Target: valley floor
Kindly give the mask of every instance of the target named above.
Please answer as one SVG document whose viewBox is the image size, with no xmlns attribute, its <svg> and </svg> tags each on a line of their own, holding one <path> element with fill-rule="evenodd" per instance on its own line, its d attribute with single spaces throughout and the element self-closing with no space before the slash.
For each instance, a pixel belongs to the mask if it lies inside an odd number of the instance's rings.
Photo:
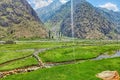
<svg viewBox="0 0 120 80">
<path fill-rule="evenodd" d="M 106 70 L 118 70 L 116 71 L 120 72 L 119 65 L 120 67 L 120 43 L 119 41 L 111 40 L 107 41 L 89 40 L 75 40 L 73 44 L 73 41 L 28 41 L 30 42 L 24 41 L 17 41 L 16 44 L 0 44 L 0 75 L 1 79 L 0 80 L 44 80 L 98 80 L 95 75 L 100 72 Z M 16 73 L 12 72 L 15 71 L 16 71 Z"/>
</svg>

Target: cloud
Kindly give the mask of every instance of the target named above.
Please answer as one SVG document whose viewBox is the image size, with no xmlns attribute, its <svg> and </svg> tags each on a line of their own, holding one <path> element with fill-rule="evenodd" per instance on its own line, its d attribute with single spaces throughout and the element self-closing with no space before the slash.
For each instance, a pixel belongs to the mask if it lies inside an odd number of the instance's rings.
<svg viewBox="0 0 120 80">
<path fill-rule="evenodd" d="M 35 9 L 41 8 L 47 6 L 54 1 L 56 0 L 27 0 L 34 8 Z M 70 0 L 60 0 L 60 2 L 64 4 L 65 3 Z M 58 1 L 59 0 L 57 0 L 57 1 Z"/>
<path fill-rule="evenodd" d="M 53 0 L 34 0 L 35 8 L 35 9 L 40 8 L 46 6 L 48 6 L 51 2 L 52 4 Z"/>
<path fill-rule="evenodd" d="M 54 1 L 52 0 L 27 0 L 34 8 L 35 9 L 41 8 L 42 7 L 47 6 Z"/>
<path fill-rule="evenodd" d="M 63 3 L 66 3 L 68 1 L 66 0 L 60 0 L 62 4 Z"/>
<path fill-rule="evenodd" d="M 119 9 L 116 4 L 114 4 L 109 2 L 103 5 L 101 5 L 98 7 L 109 9 L 107 10 L 112 10 L 116 12 L 120 10 Z"/>
</svg>

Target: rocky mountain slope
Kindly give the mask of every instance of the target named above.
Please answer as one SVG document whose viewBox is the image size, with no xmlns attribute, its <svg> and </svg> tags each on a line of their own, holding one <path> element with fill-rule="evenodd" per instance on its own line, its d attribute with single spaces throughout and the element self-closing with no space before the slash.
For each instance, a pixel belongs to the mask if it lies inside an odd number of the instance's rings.
<svg viewBox="0 0 120 80">
<path fill-rule="evenodd" d="M 36 11 L 40 19 L 44 22 L 46 22 L 55 12 L 55 11 L 59 9 L 62 4 L 59 0 L 54 0 L 50 5 L 37 9 Z"/>
<path fill-rule="evenodd" d="M 117 38 L 118 34 L 119 35 L 117 30 L 116 30 L 118 27 L 119 26 L 115 23 L 116 21 L 119 22 L 119 18 L 115 18 L 118 17 L 119 13 L 111 12 L 108 11 L 108 12 L 93 6 L 93 5 L 89 3 L 85 0 L 73 0 L 74 2 L 74 8 L 73 12 L 74 10 L 74 16 L 73 14 L 74 18 L 74 34 L 75 32 L 74 36 L 77 38 L 88 39 L 113 39 Z M 72 37 L 71 20 L 71 3 L 70 1 L 66 3 L 67 4 L 62 5 L 60 9 L 56 10 L 56 11 L 53 15 L 52 13 L 51 17 L 44 23 L 51 27 L 50 29 L 54 28 L 55 27 L 61 31 L 64 36 Z M 56 30 L 55 28 L 54 30 Z"/>
<path fill-rule="evenodd" d="M 120 12 L 115 12 L 111 10 L 109 10 L 102 8 L 96 8 L 97 10 L 98 11 L 105 17 L 112 22 L 117 26 L 116 28 L 118 33 L 120 33 Z"/>
<path fill-rule="evenodd" d="M 43 27 L 44 27 L 42 22 L 41 22 L 36 13 L 31 7 L 26 0 L 1 0 L 0 3 L 0 39 L 14 39 L 27 38 L 31 38 L 35 37 L 44 38 L 47 36 L 47 32 L 46 31 Z"/>
<path fill-rule="evenodd" d="M 58 9 L 55 10 L 57 11 L 53 11 L 55 12 L 51 15 L 50 16 L 44 23 L 47 29 L 49 29 L 52 33 L 53 31 L 53 35 L 58 36 L 60 32 L 60 26 L 63 20 L 64 18 L 65 20 L 65 16 L 67 16 L 69 12 L 70 14 L 70 8 L 71 6 L 69 1 L 68 3 L 61 5 L 62 6 Z"/>
<path fill-rule="evenodd" d="M 73 13 L 74 17 L 73 21 L 74 19 L 74 26 L 73 24 L 74 30 L 74 34 L 75 32 L 74 36 L 78 38 L 87 39 L 98 39 L 102 38 L 100 39 L 110 38 L 110 39 L 115 37 L 116 33 L 115 32 L 115 27 L 116 27 L 114 23 L 104 17 L 101 13 L 96 10 L 96 8 L 89 3 L 84 0 L 74 0 L 74 8 Z M 71 37 L 72 35 L 72 29 L 70 24 L 71 20 L 71 17 L 70 12 L 65 18 L 62 23 L 61 26 L 61 32 L 66 36 L 67 36 Z"/>
</svg>

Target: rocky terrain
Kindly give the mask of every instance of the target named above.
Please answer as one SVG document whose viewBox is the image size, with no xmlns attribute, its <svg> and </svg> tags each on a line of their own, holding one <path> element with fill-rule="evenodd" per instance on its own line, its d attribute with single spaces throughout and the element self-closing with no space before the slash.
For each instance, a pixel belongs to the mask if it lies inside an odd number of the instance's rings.
<svg viewBox="0 0 120 80">
<path fill-rule="evenodd" d="M 74 19 L 73 17 L 74 22 L 74 26 L 73 24 L 74 30 L 74 37 L 85 39 L 104 39 L 108 38 L 111 39 L 115 38 L 116 33 L 115 32 L 115 27 L 116 27 L 114 23 L 113 22 L 109 20 L 105 17 L 99 12 L 96 9 L 96 8 L 89 3 L 84 0 L 75 0 L 74 4 L 73 2 L 74 7 L 72 8 L 74 8 L 73 13 Z M 69 24 L 71 21 L 71 15 L 69 12 L 68 14 L 65 18 L 61 24 L 61 29 L 60 29 L 62 33 L 66 36 L 72 37 L 72 31 L 71 24 Z"/>
<path fill-rule="evenodd" d="M 108 10 L 102 8 L 94 7 L 93 5 L 89 3 L 85 0 L 74 0 L 73 6 L 74 5 L 73 9 L 74 23 L 74 37 L 84 39 L 117 39 L 120 34 L 119 25 L 120 19 L 120 15 L 119 17 L 120 12 L 116 12 Z M 72 37 L 71 20 L 71 3 L 70 1 L 65 4 L 61 5 L 61 6 L 57 11 L 56 9 L 55 13 L 51 14 L 51 17 L 47 18 L 44 22 L 48 29 L 50 29 L 53 33 L 55 29 L 55 32 L 59 31 L 65 36 Z"/>
<path fill-rule="evenodd" d="M 0 39 L 13 39 L 28 38 L 37 38 L 35 37 L 41 38 L 45 38 L 47 35 L 47 33 L 45 29 L 44 30 L 44 26 L 43 24 L 38 17 L 36 13 L 28 3 L 26 0 L 1 0 L 0 3 Z"/>
</svg>

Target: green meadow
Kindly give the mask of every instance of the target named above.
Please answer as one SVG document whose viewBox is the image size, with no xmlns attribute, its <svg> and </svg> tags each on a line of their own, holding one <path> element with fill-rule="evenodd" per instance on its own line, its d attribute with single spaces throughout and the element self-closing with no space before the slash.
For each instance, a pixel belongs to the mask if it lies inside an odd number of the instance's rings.
<svg viewBox="0 0 120 80">
<path fill-rule="evenodd" d="M 1 78 L 0 80 L 14 80 L 12 79 L 19 80 L 99 80 L 95 75 L 100 72 L 106 70 L 115 70 L 120 71 L 119 67 L 120 65 L 120 58 L 118 57 L 108 59 L 96 60 L 90 60 L 99 56 L 100 55 L 112 55 L 116 53 L 116 52 L 120 50 L 120 42 L 118 41 L 101 41 L 93 40 L 95 41 L 85 40 L 75 40 L 74 42 L 72 41 L 59 41 L 61 42 L 55 41 L 49 41 L 41 42 L 37 41 L 35 42 L 31 41 L 27 42 L 21 41 L 16 42 L 16 44 L 0 44 L 0 72 L 5 71 L 13 70 L 17 68 L 20 68 L 28 66 L 37 65 L 38 63 L 38 61 L 33 57 L 33 53 L 38 50 L 43 49 L 49 48 L 49 50 L 46 50 L 42 52 L 39 52 L 38 55 L 39 57 L 45 64 L 50 62 L 55 63 L 59 63 L 72 61 L 76 61 L 75 63 L 72 63 L 54 66 L 47 68 L 40 69 L 30 72 L 23 73 L 10 75 L 4 78 Z M 76 60 L 83 60 L 83 62 L 77 62 Z"/>
</svg>

